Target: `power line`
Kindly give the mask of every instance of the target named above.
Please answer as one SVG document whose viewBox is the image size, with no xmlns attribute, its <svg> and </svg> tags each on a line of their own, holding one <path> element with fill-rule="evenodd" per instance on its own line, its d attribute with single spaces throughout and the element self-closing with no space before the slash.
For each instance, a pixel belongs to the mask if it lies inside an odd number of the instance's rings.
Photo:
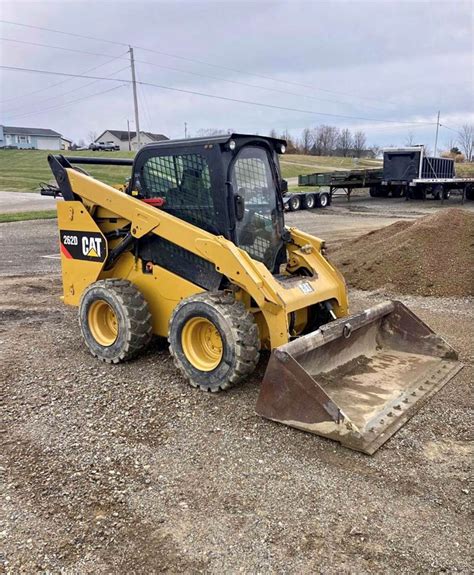
<svg viewBox="0 0 474 575">
<path fill-rule="evenodd" d="M 320 98 L 310 95 L 297 93 L 270 87 L 251 84 L 236 80 L 232 80 L 212 75 L 189 71 L 148 61 L 140 60 L 135 59 L 135 62 L 151 66 L 197 77 L 208 78 L 219 81 L 252 88 L 260 89 L 272 92 L 310 99 L 317 101 L 326 102 L 333 104 L 339 104 L 350 107 L 352 103 L 339 100 Z M 105 55 L 93 52 L 41 43 L 6 38 L 0 37 L 0 41 L 5 41 L 46 48 L 50 49 L 54 49 L 96 56 L 103 56 Z M 365 105 L 368 109 L 380 110 L 384 110 L 381 108 Z"/>
<path fill-rule="evenodd" d="M 352 98 L 374 101 L 385 104 L 388 102 L 365 96 L 355 96 L 352 94 L 320 88 L 307 84 L 285 80 L 281 80 L 268 76 L 240 70 L 225 66 L 215 64 L 175 54 L 160 51 L 146 47 L 134 46 L 137 49 L 154 53 L 164 56 L 182 60 L 224 70 L 256 77 L 280 83 L 289 84 L 337 95 L 341 95 Z M 6 20 L 0 20 L 0 22 L 12 25 L 35 29 L 76 37 L 94 41 L 125 46 L 129 46 L 127 43 L 98 38 L 64 31 Z"/>
<path fill-rule="evenodd" d="M 27 28 L 40 30 L 81 38 L 112 44 L 124 46 L 128 47 L 128 43 L 114 41 L 105 39 L 100 39 L 75 33 L 62 31 L 54 29 L 21 23 L 13 21 L 4 20 L 0 20 L 1 23 L 4 23 L 23 27 Z"/>
<path fill-rule="evenodd" d="M 310 95 L 297 93 L 270 87 L 251 84 L 244 82 L 224 78 L 180 69 L 151 62 L 136 59 L 135 62 L 181 73 L 191 75 L 198 77 L 207 78 L 236 85 L 241 85 L 246 87 L 255 88 L 277 93 L 310 99 L 317 101 L 341 104 L 347 106 L 352 103 L 339 100 L 334 100 L 320 98 Z M 382 110 L 382 108 L 375 107 L 366 105 L 369 109 Z"/>
<path fill-rule="evenodd" d="M 71 80 L 69 78 L 59 82 L 39 89 L 25 94 L 16 95 L 15 97 L 10 98 L 0 101 L 0 105 L 10 101 L 15 100 L 40 93 L 44 91 L 49 90 L 53 88 L 68 82 Z M 103 63 L 83 71 L 82 74 L 86 74 L 106 65 L 118 59 L 120 59 L 127 53 L 124 53 L 109 60 Z"/>
<path fill-rule="evenodd" d="M 35 102 L 35 104 L 39 104 L 56 99 L 76 91 L 81 90 L 94 84 L 101 80 L 94 80 L 77 88 L 74 88 L 60 94 L 57 94 L 48 98 Z M 107 78 L 111 78 L 112 76 L 121 72 L 129 68 L 129 66 L 126 66 L 108 75 L 107 74 Z M 3 113 L 7 115 L 18 110 L 23 108 L 21 107 L 16 108 L 4 111 Z"/>
<path fill-rule="evenodd" d="M 113 87 L 103 91 L 92 94 L 79 98 L 72 100 L 63 104 L 54 106 L 40 110 L 19 115 L 10 117 L 9 119 L 13 119 L 20 118 L 27 116 L 39 114 L 44 112 L 58 109 L 70 106 L 71 104 L 101 95 L 111 92 L 125 86 L 126 84 L 123 83 L 118 86 Z M 118 79 L 113 81 L 119 81 Z"/>
<path fill-rule="evenodd" d="M 38 47 L 42 47 L 56 49 L 71 52 L 102 57 L 111 56 L 108 54 L 103 54 L 77 49 L 59 46 L 55 46 L 47 44 L 33 42 L 15 39 L 0 37 L 0 40 L 3 41 L 11 42 Z"/>
<path fill-rule="evenodd" d="M 222 96 L 180 88 L 178 88 L 147 82 L 136 82 L 139 84 L 177 92 L 191 94 L 214 99 L 251 105 L 268 108 L 322 116 L 373 122 L 380 122 L 403 125 L 435 125 L 437 122 L 412 122 L 393 120 L 389 120 L 361 117 L 346 115 L 317 112 L 311 110 L 299 109 L 246 100 Z M 0 69 L 15 71 L 55 75 L 73 77 L 79 77 L 88 79 L 101 80 L 121 81 L 125 83 L 134 83 L 130 80 L 122 79 L 109 79 L 111 78 L 75 74 L 19 67 L 1 65 Z"/>
<path fill-rule="evenodd" d="M 457 133 L 460 134 L 460 130 L 456 129 L 450 127 L 445 124 L 441 124 L 440 122 L 440 126 L 447 129 Z"/>
</svg>

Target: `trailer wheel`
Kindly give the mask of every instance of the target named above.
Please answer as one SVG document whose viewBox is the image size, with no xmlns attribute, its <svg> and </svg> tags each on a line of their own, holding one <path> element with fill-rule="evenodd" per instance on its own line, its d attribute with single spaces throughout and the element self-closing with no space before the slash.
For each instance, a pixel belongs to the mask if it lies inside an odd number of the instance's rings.
<svg viewBox="0 0 474 575">
<path fill-rule="evenodd" d="M 397 186 L 398 187 L 392 188 L 391 195 L 393 198 L 397 198 L 401 197 L 402 193 L 402 188 Z"/>
<path fill-rule="evenodd" d="M 314 195 L 312 194 L 306 194 L 304 198 L 304 205 L 306 209 L 312 209 L 314 208 L 316 204 L 316 200 Z"/>
<path fill-rule="evenodd" d="M 467 188 L 466 186 L 465 195 L 466 199 L 472 201 L 474 200 L 474 187 L 468 186 Z"/>
<path fill-rule="evenodd" d="M 434 186 L 431 192 L 434 200 L 440 200 L 442 196 L 443 192 L 443 188 L 441 185 L 437 185 L 435 186 Z"/>
<path fill-rule="evenodd" d="M 218 290 L 218 292 L 206 292 L 183 299 L 174 309 L 169 324 L 169 335 L 170 351 L 176 366 L 188 380 L 191 385 L 206 391 L 216 392 L 228 389 L 247 378 L 254 370 L 259 359 L 260 342 L 258 329 L 252 314 L 230 294 Z"/>
<path fill-rule="evenodd" d="M 296 211 L 300 209 L 301 205 L 301 198 L 297 195 L 299 194 L 293 194 L 288 203 L 290 211 Z"/>
<path fill-rule="evenodd" d="M 131 359 L 148 344 L 152 336 L 152 324 L 147 302 L 139 290 L 130 281 L 114 279 L 109 279 L 96 282 L 88 286 L 82 295 L 79 306 L 79 321 L 84 340 L 92 355 L 108 363 L 117 363 Z"/>
<path fill-rule="evenodd" d="M 329 194 L 327 193 L 320 193 L 317 199 L 317 203 L 318 207 L 323 208 L 327 207 L 329 204 Z"/>
</svg>

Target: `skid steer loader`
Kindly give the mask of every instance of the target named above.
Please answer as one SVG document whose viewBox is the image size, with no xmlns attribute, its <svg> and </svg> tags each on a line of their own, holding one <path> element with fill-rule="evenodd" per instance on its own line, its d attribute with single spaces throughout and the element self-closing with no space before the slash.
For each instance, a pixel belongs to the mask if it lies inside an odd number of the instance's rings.
<svg viewBox="0 0 474 575">
<path fill-rule="evenodd" d="M 57 202 L 64 303 L 79 307 L 79 319 L 84 341 L 92 354 L 105 362 L 115 363 L 130 359 L 145 347 L 153 334 L 167 338 L 176 365 L 193 386 L 213 392 L 227 389 L 248 377 L 256 367 L 261 349 L 272 351 L 257 403 L 258 415 L 335 440 L 348 447 L 371 454 L 395 432 L 427 398 L 441 388 L 461 368 L 455 351 L 403 305 L 393 300 L 349 317 L 346 282 L 325 256 L 324 241 L 293 228 L 286 229 L 278 155 L 285 152 L 284 140 L 248 135 L 234 135 L 160 142 L 144 146 L 133 160 L 120 159 L 49 156 L 49 163 L 59 187 L 48 193 L 61 194 L 65 202 Z M 131 165 L 131 176 L 123 192 L 88 175 L 78 164 Z"/>
</svg>

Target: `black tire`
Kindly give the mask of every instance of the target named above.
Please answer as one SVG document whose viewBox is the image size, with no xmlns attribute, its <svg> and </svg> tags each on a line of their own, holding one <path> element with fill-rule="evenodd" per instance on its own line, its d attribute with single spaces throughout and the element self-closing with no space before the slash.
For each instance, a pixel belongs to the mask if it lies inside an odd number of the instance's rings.
<svg viewBox="0 0 474 575">
<path fill-rule="evenodd" d="M 474 199 L 474 187 L 467 187 L 465 193 L 465 198 L 470 201 L 473 201 Z"/>
<path fill-rule="evenodd" d="M 146 347 L 152 337 L 152 320 L 147 303 L 141 292 L 130 281 L 115 279 L 109 279 L 96 282 L 88 286 L 82 295 L 79 306 L 79 321 L 84 340 L 92 355 L 108 363 L 117 363 L 129 360 Z M 110 329 L 109 322 L 104 318 L 109 316 L 111 309 L 115 319 L 116 337 L 112 342 L 114 329 Z M 111 340 L 107 345 L 106 339 Z"/>
<path fill-rule="evenodd" d="M 377 186 L 373 186 L 369 188 L 369 193 L 371 197 L 379 197 L 380 193 L 380 188 Z"/>
<path fill-rule="evenodd" d="M 329 194 L 324 192 L 319 194 L 316 201 L 319 208 L 326 208 L 330 203 L 330 198 Z"/>
<path fill-rule="evenodd" d="M 441 199 L 443 192 L 443 187 L 440 185 L 436 185 L 432 188 L 431 192 L 433 199 L 437 201 L 441 200 Z"/>
<path fill-rule="evenodd" d="M 292 197 L 290 198 L 288 203 L 290 212 L 291 211 L 296 211 L 300 209 L 301 205 L 301 199 L 298 194 L 292 194 Z"/>
<path fill-rule="evenodd" d="M 169 328 L 169 337 L 170 351 L 176 366 L 188 380 L 191 385 L 206 391 L 216 392 L 229 389 L 247 378 L 254 370 L 258 362 L 260 345 L 258 328 L 251 313 L 247 311 L 242 303 L 236 301 L 233 295 L 223 292 L 206 292 L 183 299 L 175 308 L 170 319 Z M 202 320 L 210 322 L 220 337 L 222 352 L 220 359 L 216 359 L 216 366 L 205 370 L 197 368 L 190 360 L 190 350 L 183 347 L 183 340 L 186 340 L 186 330 L 192 322 Z"/>
<path fill-rule="evenodd" d="M 304 199 L 304 205 L 305 209 L 311 209 L 315 208 L 316 204 L 316 199 L 314 195 L 312 194 L 305 194 Z"/>
<path fill-rule="evenodd" d="M 401 197 L 403 191 L 401 187 L 393 187 L 391 191 L 391 195 L 393 198 L 397 198 Z"/>
</svg>

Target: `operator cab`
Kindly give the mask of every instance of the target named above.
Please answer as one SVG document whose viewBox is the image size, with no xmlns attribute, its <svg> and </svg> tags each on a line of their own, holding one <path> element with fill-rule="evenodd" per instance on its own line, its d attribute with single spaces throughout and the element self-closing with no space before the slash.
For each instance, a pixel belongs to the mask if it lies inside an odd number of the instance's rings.
<svg viewBox="0 0 474 575">
<path fill-rule="evenodd" d="M 277 272 L 281 263 L 286 260 L 284 216 L 282 197 L 285 182 L 281 179 L 278 156 L 285 151 L 286 141 L 267 137 L 238 134 L 229 135 L 160 142 L 144 146 L 136 156 L 128 193 L 173 215 L 213 234 L 226 237 L 248 253 L 253 259 L 263 262 L 271 272 Z"/>
</svg>

